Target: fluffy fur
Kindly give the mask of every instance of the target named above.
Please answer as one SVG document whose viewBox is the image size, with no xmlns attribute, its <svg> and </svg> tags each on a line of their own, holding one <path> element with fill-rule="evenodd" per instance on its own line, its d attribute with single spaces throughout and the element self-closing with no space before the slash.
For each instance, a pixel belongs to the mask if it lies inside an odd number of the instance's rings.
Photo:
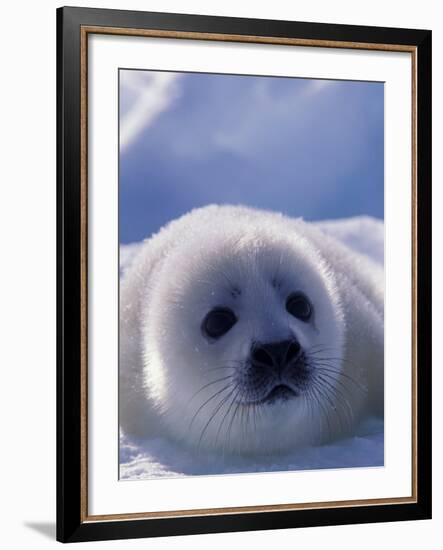
<svg viewBox="0 0 443 550">
<path fill-rule="evenodd" d="M 308 444 L 317 444 L 349 434 L 364 413 L 383 413 L 384 302 L 383 270 L 380 266 L 341 243 L 311 223 L 274 213 L 241 207 L 209 206 L 191 212 L 167 225 L 157 234 L 143 243 L 123 278 L 120 294 L 120 420 L 123 433 L 145 437 L 166 434 L 192 447 L 237 453 L 269 453 Z M 295 337 L 303 349 L 310 378 L 305 389 L 295 398 L 267 403 L 246 404 L 238 389 L 239 378 L 246 370 L 252 343 L 279 341 Z M 218 341 L 209 341 L 202 332 L 202 320 L 213 307 L 222 305 L 234 310 L 239 322 Z M 300 291 L 310 297 L 314 313 L 311 322 L 305 323 L 291 316 L 285 308 L 285 299 L 293 291 Z"/>
</svg>

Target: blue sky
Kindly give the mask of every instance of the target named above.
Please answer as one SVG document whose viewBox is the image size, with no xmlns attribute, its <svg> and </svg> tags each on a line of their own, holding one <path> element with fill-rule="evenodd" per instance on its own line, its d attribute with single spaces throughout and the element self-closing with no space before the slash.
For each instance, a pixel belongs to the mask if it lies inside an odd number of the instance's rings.
<svg viewBox="0 0 443 550">
<path fill-rule="evenodd" d="M 127 244 L 149 236 L 167 222 L 196 207 L 212 203 L 241 204 L 280 211 L 292 216 L 301 216 L 308 220 L 331 219 L 364 214 L 384 218 L 384 88 L 382 83 L 227 75 L 120 70 L 120 170 L 119 207 L 120 241 Z"/>
</svg>

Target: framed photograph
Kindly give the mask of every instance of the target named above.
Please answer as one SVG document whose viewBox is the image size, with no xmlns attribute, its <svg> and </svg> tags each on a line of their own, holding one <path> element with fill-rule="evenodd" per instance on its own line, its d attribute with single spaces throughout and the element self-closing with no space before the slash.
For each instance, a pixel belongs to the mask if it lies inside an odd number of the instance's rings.
<svg viewBox="0 0 443 550">
<path fill-rule="evenodd" d="M 57 539 L 65 542 L 431 518 L 431 31 L 80 8 L 61 8 L 57 11 L 58 215 L 58 406 Z"/>
</svg>

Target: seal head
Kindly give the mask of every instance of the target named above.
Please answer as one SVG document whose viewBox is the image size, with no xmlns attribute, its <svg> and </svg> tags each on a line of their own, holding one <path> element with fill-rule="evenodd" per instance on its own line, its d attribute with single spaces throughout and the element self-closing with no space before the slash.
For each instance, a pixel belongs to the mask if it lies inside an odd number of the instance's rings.
<svg viewBox="0 0 443 550">
<path fill-rule="evenodd" d="M 249 222 L 245 232 L 245 224 L 233 222 L 226 227 L 208 226 L 205 231 L 189 235 L 162 257 L 145 288 L 141 305 L 143 378 L 145 395 L 173 436 L 194 447 L 237 453 L 267 453 L 325 440 L 347 430 L 351 423 L 350 400 L 353 389 L 343 372 L 345 337 L 344 315 L 334 274 L 324 257 L 304 236 L 303 221 L 298 221 L 300 231 L 284 231 L 284 225 Z"/>
</svg>

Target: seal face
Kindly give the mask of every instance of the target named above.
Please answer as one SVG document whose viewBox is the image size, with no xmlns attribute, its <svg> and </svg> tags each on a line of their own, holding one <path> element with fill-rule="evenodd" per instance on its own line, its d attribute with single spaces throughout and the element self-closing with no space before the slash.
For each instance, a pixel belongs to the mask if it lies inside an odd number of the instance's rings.
<svg viewBox="0 0 443 550">
<path fill-rule="evenodd" d="M 343 301 L 342 274 L 333 270 L 328 259 L 308 236 L 304 222 L 297 222 L 290 232 L 283 217 L 237 208 L 238 217 L 232 218 L 232 208 L 222 207 L 214 211 L 209 208 L 189 214 L 195 224 L 183 239 L 185 224 L 176 223 L 182 237 L 173 245 L 167 245 L 168 230 L 150 240 L 165 240 L 158 249 L 163 252 L 155 262 L 151 252 L 133 266 L 122 286 L 123 319 L 121 325 L 123 355 L 120 359 L 131 363 L 133 371 L 125 378 L 123 399 L 130 400 L 135 378 L 142 389 L 131 396 L 139 403 L 123 414 L 123 429 L 131 429 L 131 413 L 140 422 L 141 412 L 149 408 L 152 414 L 147 423 L 160 423 L 170 435 L 192 447 L 235 453 L 263 453 L 274 452 L 310 443 L 319 443 L 349 432 L 366 398 L 366 378 L 360 367 L 347 368 L 348 354 L 347 305 Z M 138 286 L 137 304 L 128 303 L 133 299 L 134 284 Z"/>
</svg>

